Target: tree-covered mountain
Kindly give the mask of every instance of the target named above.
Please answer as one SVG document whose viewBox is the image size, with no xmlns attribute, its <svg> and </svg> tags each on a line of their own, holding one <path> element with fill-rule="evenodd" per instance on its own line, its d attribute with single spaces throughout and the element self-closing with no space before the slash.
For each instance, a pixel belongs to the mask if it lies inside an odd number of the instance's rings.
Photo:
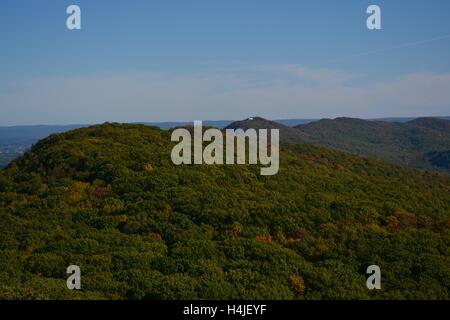
<svg viewBox="0 0 450 320">
<path fill-rule="evenodd" d="M 67 131 L 82 127 L 84 125 L 68 125 L 64 126 L 52 125 L 35 125 L 33 126 L 16 126 L 0 127 L 0 168 L 4 167 L 14 159 L 22 154 L 31 147 L 31 145 L 35 143 L 41 139 L 45 138 L 51 134 Z"/>
<path fill-rule="evenodd" d="M 450 117 L 432 118 L 384 118 L 376 120 L 366 120 L 345 118 L 316 120 L 312 119 L 288 119 L 271 121 L 258 117 L 234 122 L 229 120 L 211 121 L 203 121 L 203 125 L 221 129 L 225 127 L 232 128 L 278 128 L 281 132 L 281 138 L 286 141 L 311 143 L 328 146 L 352 153 L 372 156 L 398 164 L 427 169 L 439 169 L 450 172 L 450 168 L 445 161 L 435 161 L 435 154 L 440 152 L 443 156 L 448 151 L 448 139 L 435 132 L 440 131 L 449 135 Z M 69 125 L 67 126 L 24 126 L 0 127 L 0 168 L 5 166 L 11 161 L 27 150 L 35 143 L 51 134 L 62 132 L 81 127 L 85 127 L 87 125 Z M 190 126 L 192 122 L 142 122 L 141 124 L 160 127 L 162 129 L 169 129 L 182 126 Z M 425 147 L 411 146 L 409 142 L 419 141 L 424 138 Z M 344 134 L 334 131 L 342 131 L 343 121 L 348 121 Z M 421 129 L 404 132 L 406 128 L 412 129 L 417 127 Z M 393 139 L 392 135 L 398 135 L 400 139 Z M 372 139 L 378 141 L 374 146 Z M 295 131 L 293 127 L 300 129 Z M 379 145 L 384 143 L 384 147 Z"/>
<path fill-rule="evenodd" d="M 253 117 L 240 121 L 236 121 L 232 123 L 225 127 L 225 129 L 241 129 L 245 130 L 250 129 L 278 129 L 280 133 L 280 138 L 282 141 L 295 142 L 307 142 L 303 138 L 299 131 L 294 128 L 285 125 L 277 122 L 268 120 L 260 117 Z"/>
<path fill-rule="evenodd" d="M 33 299 L 86 299 L 90 298 L 143 299 L 450 299 L 450 178 L 443 174 L 422 172 L 313 145 L 286 143 L 281 144 L 279 173 L 274 176 L 261 176 L 258 167 L 253 165 L 173 165 L 170 156 L 171 149 L 170 132 L 142 125 L 105 124 L 54 135 L 39 142 L 29 151 L 0 172 L 0 298 Z M 367 290 L 365 269 L 372 264 L 380 265 L 382 275 L 382 290 Z M 70 265 L 80 265 L 82 291 L 66 289 L 66 268 Z"/>
<path fill-rule="evenodd" d="M 352 118 L 323 119 L 305 124 L 298 125 L 292 128 L 257 117 L 231 123 L 228 128 L 256 129 L 263 128 L 276 128 L 280 130 L 280 138 L 285 141 L 316 144 L 359 155 L 368 156 L 392 163 L 416 168 L 429 169 L 437 169 L 450 172 L 450 164 L 445 160 L 445 156 L 450 150 L 450 120 L 430 118 L 419 118 L 404 123 L 367 120 Z"/>
<path fill-rule="evenodd" d="M 447 170 L 450 168 L 450 150 L 448 151 L 434 152 L 430 152 L 426 154 L 428 160 L 433 166 L 440 167 Z"/>
<path fill-rule="evenodd" d="M 432 152 L 443 152 L 450 151 L 450 134 L 448 130 L 449 120 L 426 118 L 421 118 L 405 123 L 391 123 L 348 118 L 338 118 L 333 120 L 327 119 L 296 127 L 301 133 L 303 138 L 311 143 L 332 147 L 336 149 L 361 155 L 371 156 L 385 161 L 408 166 L 427 169 L 440 168 L 449 171 L 450 167 L 435 166 L 426 155 Z"/>
<path fill-rule="evenodd" d="M 410 121 L 406 124 L 411 125 L 418 126 L 432 129 L 444 132 L 445 133 L 450 134 L 450 120 L 448 119 L 442 119 L 436 118 L 425 117 L 421 118 L 418 118 Z"/>
</svg>

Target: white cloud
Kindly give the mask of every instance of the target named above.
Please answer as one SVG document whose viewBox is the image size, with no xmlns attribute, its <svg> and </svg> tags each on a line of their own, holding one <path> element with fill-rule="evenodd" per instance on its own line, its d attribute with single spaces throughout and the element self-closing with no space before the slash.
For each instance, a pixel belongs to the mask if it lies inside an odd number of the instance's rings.
<svg viewBox="0 0 450 320">
<path fill-rule="evenodd" d="M 371 83 L 358 84 L 358 75 L 340 70 L 315 69 L 296 65 L 267 65 L 226 72 L 213 71 L 201 73 L 179 74 L 149 73 L 75 77 L 49 77 L 29 80 L 20 84 L 15 90 L 0 90 L 0 124 L 73 123 L 93 123 L 107 121 L 169 121 L 203 119 L 237 119 L 255 115 L 271 118 L 309 118 L 342 116 L 371 117 L 438 115 L 450 115 L 450 74 L 415 73 L 388 80 Z"/>
<path fill-rule="evenodd" d="M 333 85 L 345 83 L 351 80 L 357 79 L 359 75 L 341 70 L 338 70 L 318 68 L 316 69 L 294 64 L 279 64 L 277 65 L 262 65 L 257 67 L 258 70 L 271 72 L 272 73 L 278 73 L 284 75 L 288 74 L 294 77 L 298 80 L 302 80 L 307 82 L 311 84 L 328 85 L 335 84 Z"/>
</svg>

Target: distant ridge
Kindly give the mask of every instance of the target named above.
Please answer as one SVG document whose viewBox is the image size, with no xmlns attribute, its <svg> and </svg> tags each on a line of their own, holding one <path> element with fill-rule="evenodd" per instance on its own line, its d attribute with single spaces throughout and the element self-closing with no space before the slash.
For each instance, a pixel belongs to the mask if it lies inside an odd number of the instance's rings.
<svg viewBox="0 0 450 320">
<path fill-rule="evenodd" d="M 445 170 L 450 171 L 447 153 L 450 149 L 448 145 L 448 139 L 449 129 L 450 117 L 440 117 L 434 118 L 428 117 L 416 118 L 410 117 L 371 119 L 367 120 L 351 118 L 321 119 L 286 119 L 270 121 L 257 116 L 240 121 L 224 120 L 204 120 L 203 125 L 220 129 L 227 128 L 279 128 L 282 140 L 298 143 L 309 143 L 327 146 L 343 151 L 357 154 L 370 156 L 398 164 L 427 169 L 438 167 Z M 72 125 L 41 125 L 0 127 L 0 167 L 4 166 L 28 149 L 39 140 L 53 134 L 88 126 L 84 124 L 76 124 Z M 140 124 L 158 127 L 165 130 L 182 126 L 192 125 L 192 121 L 182 122 L 141 122 Z"/>
<path fill-rule="evenodd" d="M 156 126 L 164 130 L 165 130 L 177 127 L 188 126 L 193 124 L 193 121 L 185 121 L 181 122 L 140 122 L 136 124 L 141 124 L 153 126 Z M 206 120 L 201 122 L 204 124 L 202 125 L 206 126 L 213 127 L 221 129 L 233 122 L 233 120 Z"/>
<path fill-rule="evenodd" d="M 15 143 L 28 142 L 32 141 L 33 143 L 38 140 L 46 137 L 50 135 L 55 133 L 59 133 L 83 127 L 88 125 L 76 124 L 71 125 L 34 125 L 26 126 L 28 125 L 18 126 L 10 126 L 0 127 L 0 144 L 5 143 Z"/>
<path fill-rule="evenodd" d="M 408 124 L 424 127 L 444 132 L 445 133 L 450 134 L 450 121 L 445 119 L 434 118 L 426 117 L 422 117 L 424 118 L 419 118 L 409 121 Z"/>
<path fill-rule="evenodd" d="M 359 155 L 368 156 L 392 163 L 416 168 L 429 169 L 437 169 L 450 172 L 450 162 L 447 157 L 450 152 L 450 120 L 431 118 L 419 118 L 404 122 L 392 122 L 342 117 L 334 119 L 325 119 L 295 126 L 294 129 L 259 117 L 253 117 L 230 124 L 227 128 L 240 128 L 244 129 L 255 128 L 280 129 L 280 136 L 281 140 L 300 143 L 316 144 Z"/>
<path fill-rule="evenodd" d="M 251 128 L 256 129 L 280 129 L 280 139 L 284 141 L 297 142 L 307 142 L 303 140 L 298 130 L 294 128 L 284 125 L 275 121 L 271 121 L 260 117 L 252 117 L 241 121 L 237 121 L 232 123 L 225 128 L 228 129 L 241 129 L 246 130 Z"/>
</svg>

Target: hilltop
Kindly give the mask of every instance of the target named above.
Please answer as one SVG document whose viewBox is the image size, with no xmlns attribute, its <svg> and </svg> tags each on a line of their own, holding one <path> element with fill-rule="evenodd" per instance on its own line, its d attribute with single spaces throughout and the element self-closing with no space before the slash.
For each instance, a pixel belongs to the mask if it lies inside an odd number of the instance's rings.
<svg viewBox="0 0 450 320">
<path fill-rule="evenodd" d="M 260 117 L 253 117 L 240 121 L 236 121 L 232 123 L 225 127 L 225 129 L 241 129 L 245 130 L 250 129 L 280 129 L 280 138 L 282 141 L 297 142 L 307 142 L 302 136 L 299 131 L 294 128 L 284 125 L 275 121 L 271 121 Z"/>
<path fill-rule="evenodd" d="M 448 119 L 443 119 L 427 117 L 423 117 L 425 118 L 417 118 L 406 123 L 409 125 L 413 125 L 432 129 L 444 132 L 445 133 L 450 134 L 450 120 Z"/>
<path fill-rule="evenodd" d="M 286 141 L 319 145 L 359 155 L 372 157 L 395 164 L 416 168 L 427 169 L 439 169 L 450 173 L 450 167 L 446 155 L 450 150 L 450 120 L 431 118 L 420 118 L 405 122 L 392 122 L 368 120 L 344 117 L 333 119 L 325 119 L 298 125 L 292 128 L 259 117 L 255 117 L 231 123 L 227 128 L 240 128 L 244 129 L 253 128 L 257 129 L 264 128 L 271 129 L 275 128 L 280 130 L 280 139 Z"/>
<path fill-rule="evenodd" d="M 397 164 L 426 169 L 439 169 L 450 172 L 450 168 L 447 161 L 442 161 L 448 151 L 448 139 L 432 137 L 426 141 L 427 145 L 423 148 L 411 147 L 406 142 L 406 148 L 403 147 L 403 142 L 399 143 L 391 139 L 386 139 L 381 136 L 395 134 L 391 129 L 397 127 L 421 127 L 422 132 L 412 133 L 406 133 L 407 139 L 420 140 L 424 129 L 428 136 L 431 128 L 435 136 L 437 131 L 449 134 L 450 117 L 432 118 L 388 118 L 363 120 L 353 119 L 362 122 L 366 128 L 348 126 L 344 135 L 339 134 L 335 138 L 335 133 L 327 127 L 327 120 L 332 124 L 346 119 L 352 122 L 351 118 L 324 119 L 320 120 L 314 119 L 288 119 L 271 121 L 255 116 L 250 122 L 249 119 L 234 122 L 229 120 L 209 121 L 203 121 L 204 125 L 222 129 L 226 127 L 231 128 L 239 127 L 246 129 L 251 127 L 266 128 L 279 128 L 281 133 L 281 138 L 285 141 L 317 144 L 335 148 L 339 150 L 374 157 Z M 88 126 L 85 125 L 50 126 L 42 125 L 38 126 L 22 126 L 0 127 L 0 167 L 4 167 L 11 161 L 27 150 L 35 143 L 51 134 L 67 131 L 73 129 Z M 192 122 L 143 122 L 139 124 L 157 126 L 165 130 L 173 128 L 192 125 Z M 373 139 L 382 141 L 385 146 L 375 145 L 365 136 L 373 134 Z M 378 128 L 365 133 L 366 129 L 371 127 L 374 123 L 378 123 Z M 362 128 L 362 137 L 358 136 Z M 401 131 L 400 136 L 406 136 Z M 296 130 L 292 127 L 297 127 L 300 131 Z M 418 139 L 413 135 L 419 135 Z"/>
<path fill-rule="evenodd" d="M 448 129 L 450 121 L 441 119 L 423 118 L 404 123 L 373 121 L 349 118 L 337 118 L 333 120 L 325 119 L 312 123 L 295 127 L 308 142 L 316 144 L 335 148 L 339 150 L 361 155 L 369 156 L 393 163 L 419 168 L 429 169 L 438 167 L 450 171 L 450 166 L 437 166 L 429 160 L 429 154 L 433 152 L 445 152 L 450 150 L 450 133 Z"/>
<path fill-rule="evenodd" d="M 281 144 L 280 171 L 276 176 L 260 176 L 258 167 L 249 165 L 221 166 L 174 166 L 170 159 L 170 131 L 141 125 L 105 124 L 53 135 L 39 142 L 29 151 L 0 172 L 0 298 L 73 299 L 101 298 L 118 299 L 448 299 L 450 278 L 450 208 L 449 177 L 435 173 L 426 173 L 313 145 L 286 143 Z M 383 291 L 368 291 L 365 284 L 365 269 L 372 264 L 381 266 Z M 82 272 L 82 291 L 66 290 L 66 267 L 71 264 L 80 265 Z"/>
</svg>

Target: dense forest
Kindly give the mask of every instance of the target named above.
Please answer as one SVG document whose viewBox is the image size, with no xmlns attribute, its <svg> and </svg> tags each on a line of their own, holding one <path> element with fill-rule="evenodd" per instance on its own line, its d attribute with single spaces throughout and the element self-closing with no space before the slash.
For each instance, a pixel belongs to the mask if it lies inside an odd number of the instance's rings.
<svg viewBox="0 0 450 320">
<path fill-rule="evenodd" d="M 281 146 L 279 174 L 262 177 L 256 165 L 174 165 L 171 161 L 170 131 L 142 125 L 103 124 L 51 136 L 37 143 L 32 149 L 0 171 L 0 299 L 362 299 L 450 299 L 450 177 L 438 172 L 418 171 L 313 145 L 284 142 Z M 380 265 L 382 276 L 382 290 L 367 290 L 365 269 L 372 264 Z M 66 268 L 73 264 L 81 266 L 82 290 L 68 290 Z"/>
<path fill-rule="evenodd" d="M 350 118 L 337 118 L 335 119 L 325 119 L 312 123 L 295 127 L 307 138 L 308 142 L 330 147 L 360 155 L 375 157 L 381 160 L 417 168 L 434 169 L 440 169 L 450 173 L 450 166 L 446 162 L 432 160 L 430 154 L 436 152 L 441 154 L 450 151 L 450 120 L 433 118 L 420 118 L 404 123 L 391 123 L 380 121 L 372 121 Z"/>
<path fill-rule="evenodd" d="M 450 173 L 450 163 L 448 156 L 450 149 L 450 120 L 434 118 L 419 118 L 402 123 L 398 122 L 377 121 L 343 117 L 334 119 L 323 119 L 290 127 L 258 117 L 254 117 L 241 121 L 234 122 L 227 127 L 232 128 L 276 128 L 280 130 L 282 140 L 291 142 L 306 143 L 328 147 L 358 155 L 373 157 L 390 163 L 422 169 L 432 169 L 444 172 Z"/>
</svg>

